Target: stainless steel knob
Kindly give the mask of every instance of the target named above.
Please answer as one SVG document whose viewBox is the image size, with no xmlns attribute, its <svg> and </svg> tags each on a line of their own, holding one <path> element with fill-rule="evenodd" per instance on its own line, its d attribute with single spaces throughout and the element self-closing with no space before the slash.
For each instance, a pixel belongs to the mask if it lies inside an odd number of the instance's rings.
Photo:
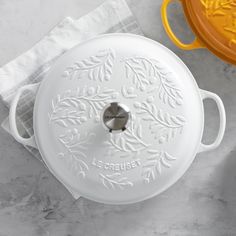
<svg viewBox="0 0 236 236">
<path fill-rule="evenodd" d="M 130 117 L 130 111 L 128 107 L 122 104 L 115 102 L 113 102 L 106 106 L 103 113 L 103 120 L 105 127 L 110 131 L 108 132 L 118 131 L 122 132 L 123 131 L 126 129 L 126 126 Z"/>
</svg>

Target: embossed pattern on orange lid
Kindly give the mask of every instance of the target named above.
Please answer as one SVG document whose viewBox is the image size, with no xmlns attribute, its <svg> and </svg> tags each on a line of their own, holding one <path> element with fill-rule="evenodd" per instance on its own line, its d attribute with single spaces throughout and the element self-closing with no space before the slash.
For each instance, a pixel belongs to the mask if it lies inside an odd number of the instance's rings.
<svg viewBox="0 0 236 236">
<path fill-rule="evenodd" d="M 184 7 L 185 13 L 190 23 L 198 38 L 215 54 L 224 60 L 232 63 L 236 65 L 236 0 L 198 0 L 200 1 L 192 0 L 183 0 L 182 2 Z"/>
<path fill-rule="evenodd" d="M 184 12 L 189 23 L 196 36 L 194 40 L 189 43 L 185 43 L 180 40 L 176 35 L 172 29 L 169 23 L 167 9 L 169 5 L 176 1 L 174 0 L 163 0 L 161 11 L 163 25 L 168 35 L 175 45 L 184 50 L 190 50 L 202 48 L 207 48 L 213 53 L 217 56 L 224 60 L 228 62 L 236 65 L 236 0 L 179 0 L 179 3 L 183 5 Z"/>
<path fill-rule="evenodd" d="M 224 1 L 220 0 L 201 0 L 202 5 L 205 12 L 205 14 L 210 23 L 215 29 L 218 32 L 224 37 L 228 40 L 228 46 L 231 47 L 235 44 L 236 44 L 236 1 L 234 0 L 228 0 Z"/>
</svg>

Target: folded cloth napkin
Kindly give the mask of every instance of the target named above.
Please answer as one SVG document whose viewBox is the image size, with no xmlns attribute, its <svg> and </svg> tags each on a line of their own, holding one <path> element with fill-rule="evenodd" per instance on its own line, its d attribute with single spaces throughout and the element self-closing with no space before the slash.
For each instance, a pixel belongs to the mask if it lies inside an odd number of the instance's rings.
<svg viewBox="0 0 236 236">
<path fill-rule="evenodd" d="M 48 71 L 55 61 L 59 57 L 68 50 L 83 41 L 93 37 L 99 34 L 107 33 L 122 32 L 127 33 L 142 34 L 140 29 L 125 0 L 108 0 L 96 9 L 77 20 L 68 17 L 61 22 L 41 40 L 29 50 L 18 57 L 1 68 L 0 69 L 0 95 L 5 105 L 9 107 L 14 96 L 19 88 L 24 85 L 35 83 L 42 81 Z M 26 92 L 21 97 L 17 110 L 17 120 L 19 132 L 24 137 L 33 135 L 33 123 L 32 118 L 33 111 L 34 97 L 30 92 Z M 42 160 L 38 150 L 28 146 L 25 147 L 36 157 L 40 160 Z M 2 127 L 10 133 L 8 118 L 2 123 Z M 74 197 L 78 198 L 79 196 L 68 189 Z"/>
</svg>

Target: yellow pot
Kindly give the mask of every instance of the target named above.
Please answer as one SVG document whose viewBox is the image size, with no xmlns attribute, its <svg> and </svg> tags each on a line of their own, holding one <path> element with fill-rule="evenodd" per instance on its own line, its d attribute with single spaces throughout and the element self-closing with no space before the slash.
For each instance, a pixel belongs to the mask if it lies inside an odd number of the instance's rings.
<svg viewBox="0 0 236 236">
<path fill-rule="evenodd" d="M 162 6 L 161 13 L 162 11 L 162 19 L 164 27 L 168 35 L 173 42 L 180 48 L 185 50 L 189 50 L 207 47 L 210 51 L 223 60 L 236 65 L 236 0 L 178 0 L 179 3 L 182 4 L 185 14 L 189 24 L 196 36 L 195 40 L 191 44 L 186 44 L 180 41 L 173 32 L 169 24 L 168 19 L 167 12 L 167 8 L 169 4 L 174 2 L 176 0 L 164 0 Z"/>
</svg>

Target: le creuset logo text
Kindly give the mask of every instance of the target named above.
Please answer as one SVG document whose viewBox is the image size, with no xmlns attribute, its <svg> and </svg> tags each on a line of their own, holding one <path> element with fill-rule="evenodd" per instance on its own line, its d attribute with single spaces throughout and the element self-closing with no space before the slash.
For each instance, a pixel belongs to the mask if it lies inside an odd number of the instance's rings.
<svg viewBox="0 0 236 236">
<path fill-rule="evenodd" d="M 127 117 L 124 116 L 114 116 L 116 115 L 113 116 L 105 115 L 105 119 L 123 119 Z"/>
</svg>

